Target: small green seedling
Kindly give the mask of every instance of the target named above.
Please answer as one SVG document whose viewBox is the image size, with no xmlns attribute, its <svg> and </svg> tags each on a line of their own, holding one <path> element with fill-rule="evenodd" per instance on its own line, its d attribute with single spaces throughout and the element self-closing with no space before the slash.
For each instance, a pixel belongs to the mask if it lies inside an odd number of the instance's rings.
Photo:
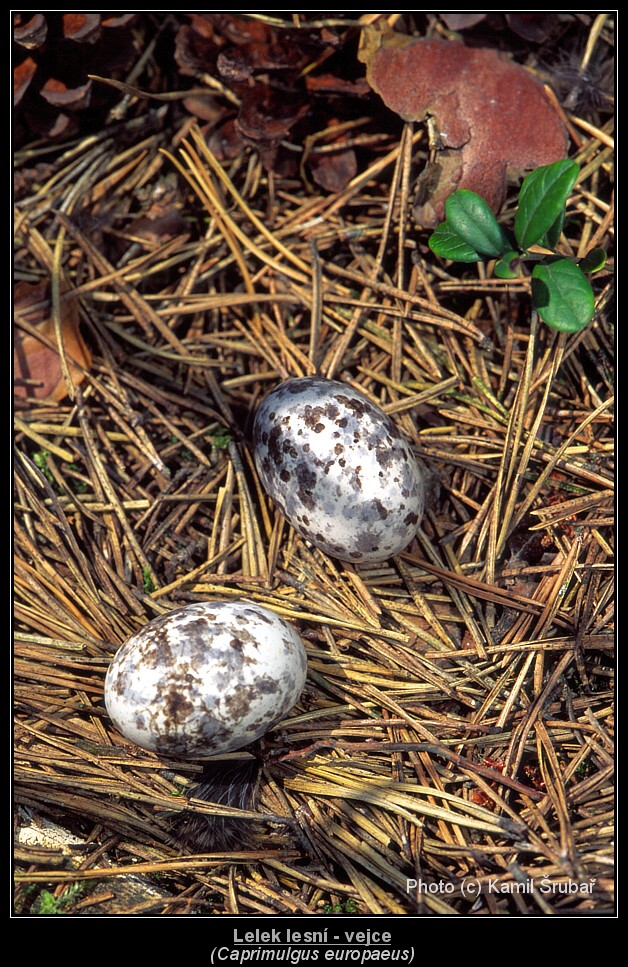
<svg viewBox="0 0 628 967">
<path fill-rule="evenodd" d="M 211 437 L 211 444 L 214 449 L 227 450 L 232 440 L 232 436 L 227 429 L 220 430 Z"/>
<path fill-rule="evenodd" d="M 51 485 L 54 482 L 54 478 L 51 471 L 48 467 L 47 462 L 51 454 L 49 450 L 43 449 L 36 451 L 33 455 L 33 461 Z"/>
<path fill-rule="evenodd" d="M 494 274 L 499 278 L 510 279 L 520 277 L 524 262 L 536 262 L 531 272 L 531 293 L 534 306 L 542 320 L 550 327 L 565 332 L 578 332 L 588 325 L 594 314 L 594 294 L 586 275 L 602 268 L 606 260 L 606 254 L 602 248 L 593 249 L 582 259 L 567 257 L 556 252 L 564 222 L 566 202 L 577 180 L 579 169 L 575 161 L 564 160 L 536 169 L 525 178 L 520 191 L 514 225 L 514 235 L 501 226 L 488 205 L 480 195 L 468 190 L 459 190 L 452 193 L 445 202 L 445 221 L 436 228 L 429 240 L 429 248 L 437 255 L 457 262 L 474 262 L 495 258 Z M 538 251 L 528 251 L 534 246 Z"/>
<path fill-rule="evenodd" d="M 69 906 L 80 897 L 83 891 L 83 884 L 79 883 L 72 883 L 67 887 L 65 891 L 60 897 L 56 897 L 47 890 L 43 889 L 34 905 L 33 913 L 43 916 L 62 915 Z"/>
<path fill-rule="evenodd" d="M 354 914 L 358 912 L 359 906 L 355 900 L 349 899 L 345 901 L 332 904 L 329 903 L 324 905 L 323 910 L 324 914 Z"/>
<path fill-rule="evenodd" d="M 150 594 L 157 590 L 157 586 L 154 582 L 153 577 L 151 571 L 149 567 L 145 567 L 142 572 L 143 590 L 146 594 Z"/>
</svg>

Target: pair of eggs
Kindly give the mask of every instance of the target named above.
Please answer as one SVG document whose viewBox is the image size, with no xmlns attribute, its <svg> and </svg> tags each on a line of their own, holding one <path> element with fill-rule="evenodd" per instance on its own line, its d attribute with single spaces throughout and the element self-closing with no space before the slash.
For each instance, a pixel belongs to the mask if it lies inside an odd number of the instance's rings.
<svg viewBox="0 0 628 967">
<path fill-rule="evenodd" d="M 120 648 L 109 667 L 105 683 L 105 704 L 113 723 L 126 738 L 151 751 L 180 758 L 201 759 L 243 748 L 263 735 L 282 720 L 297 701 L 305 683 L 308 663 L 303 642 L 291 625 L 270 610 L 250 601 L 222 601 L 190 604 L 151 621 Z M 415 534 L 424 509 L 424 481 L 411 449 L 390 418 L 362 394 L 346 384 L 315 376 L 285 381 L 267 395 L 258 408 L 253 427 L 253 456 L 263 487 L 283 515 L 302 536 L 333 557 L 354 563 L 382 561 L 406 548 Z"/>
</svg>

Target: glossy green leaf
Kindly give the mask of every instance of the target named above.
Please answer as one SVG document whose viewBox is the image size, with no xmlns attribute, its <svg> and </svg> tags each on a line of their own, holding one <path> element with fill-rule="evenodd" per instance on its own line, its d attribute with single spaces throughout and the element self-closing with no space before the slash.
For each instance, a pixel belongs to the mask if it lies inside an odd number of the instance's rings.
<svg viewBox="0 0 628 967">
<path fill-rule="evenodd" d="M 493 270 L 496 277 L 502 279 L 514 279 L 520 277 L 521 273 L 521 256 L 519 252 L 511 251 L 504 254 L 500 260 L 496 262 Z"/>
<path fill-rule="evenodd" d="M 565 215 L 565 211 L 563 207 L 554 223 L 550 227 L 548 231 L 538 240 L 540 245 L 551 250 L 555 250 L 558 244 L 564 223 Z"/>
<path fill-rule="evenodd" d="M 453 261 L 464 262 L 476 262 L 482 260 L 482 255 L 478 252 L 456 233 L 451 228 L 448 222 L 442 222 L 434 231 L 428 241 L 429 248 L 436 255 Z"/>
<path fill-rule="evenodd" d="M 586 273 L 592 273 L 600 270 L 605 265 L 607 257 L 605 250 L 602 248 L 595 248 L 590 250 L 584 258 L 578 263 L 581 270 Z"/>
<path fill-rule="evenodd" d="M 579 168 L 576 163 L 565 159 L 536 169 L 525 178 L 520 191 L 517 212 L 515 219 L 515 236 L 522 250 L 526 250 L 532 245 L 539 242 L 545 234 L 551 232 L 559 219 L 578 176 Z"/>
<path fill-rule="evenodd" d="M 497 258 L 510 246 L 505 237 L 502 229 L 486 201 L 474 192 L 466 189 L 456 191 L 449 196 L 445 203 L 446 221 L 452 230 L 477 252 L 486 257 Z"/>
<path fill-rule="evenodd" d="M 532 299 L 541 319 L 550 327 L 565 332 L 578 332 L 587 326 L 593 317 L 595 299 L 592 288 L 578 265 L 568 259 L 560 258 L 534 267 L 531 282 Z"/>
</svg>

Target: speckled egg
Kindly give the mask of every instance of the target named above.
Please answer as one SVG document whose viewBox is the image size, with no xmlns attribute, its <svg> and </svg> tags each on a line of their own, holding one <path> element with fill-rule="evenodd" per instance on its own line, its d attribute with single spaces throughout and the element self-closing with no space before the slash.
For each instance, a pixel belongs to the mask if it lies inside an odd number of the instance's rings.
<svg viewBox="0 0 628 967">
<path fill-rule="evenodd" d="M 346 384 L 320 377 L 303 377 L 285 381 L 270 392 L 261 403 L 254 419 L 253 442 L 255 465 L 265 490 L 291 525 L 307 539 L 331 556 L 354 563 L 382 561 L 402 551 L 415 536 L 424 508 L 424 478 L 409 445 L 392 420 L 365 396 Z"/>
<path fill-rule="evenodd" d="M 192 603 L 150 621 L 118 650 L 108 670 L 105 682 L 105 704 L 112 722 L 125 737 L 145 749 L 165 755 L 189 759 L 201 759 L 242 748 L 257 739 L 282 720 L 298 699 L 306 680 L 307 660 L 303 642 L 291 625 L 271 611 L 255 603 L 243 600 Z"/>
</svg>

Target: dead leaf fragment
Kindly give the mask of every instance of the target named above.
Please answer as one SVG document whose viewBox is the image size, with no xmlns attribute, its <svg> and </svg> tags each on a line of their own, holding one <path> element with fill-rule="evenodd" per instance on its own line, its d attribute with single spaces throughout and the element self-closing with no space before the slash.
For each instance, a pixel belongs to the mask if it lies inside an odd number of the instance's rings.
<svg viewBox="0 0 628 967">
<path fill-rule="evenodd" d="M 489 30 L 503 30 L 507 27 L 515 34 L 532 43 L 542 43 L 558 31 L 561 23 L 560 16 L 556 14 L 532 13 L 518 13 L 504 14 L 492 12 L 488 13 L 461 14 L 457 13 L 440 13 L 439 17 L 451 31 L 465 31 L 482 24 Z"/>
<path fill-rule="evenodd" d="M 439 15 L 441 19 L 450 30 L 455 31 L 460 31 L 471 28 L 486 19 L 487 14 L 483 13 L 462 14 L 458 13 L 444 13 Z"/>
<path fill-rule="evenodd" d="M 68 388 L 63 373 L 53 321 L 49 314 L 50 310 L 48 287 L 46 282 L 31 283 L 17 282 L 14 289 L 15 312 L 18 323 L 14 328 L 13 373 L 14 380 L 13 391 L 14 398 L 46 400 L 58 402 L 68 395 Z M 91 354 L 80 333 L 76 300 L 63 303 L 62 333 L 64 350 L 73 384 L 77 386 L 85 379 L 85 371 L 91 367 Z M 23 320 L 28 329 L 20 327 L 19 320 Z"/>
<path fill-rule="evenodd" d="M 133 223 L 131 227 L 133 236 L 144 241 L 151 247 L 155 247 L 166 242 L 175 237 L 179 237 L 183 240 L 189 237 L 189 227 L 182 214 L 175 206 L 163 208 L 154 212 L 150 212 Z"/>
<path fill-rule="evenodd" d="M 298 121 L 305 116 L 308 110 L 308 104 L 299 96 L 277 91 L 265 84 L 254 83 L 246 92 L 242 100 L 236 123 L 236 127 L 242 137 L 257 146 L 271 146 L 288 137 L 291 130 Z"/>
<path fill-rule="evenodd" d="M 436 149 L 436 163 L 428 166 L 419 178 L 416 217 L 421 226 L 433 229 L 444 217 L 444 201 L 455 190 L 464 188 L 478 192 L 496 213 L 505 200 L 508 170 L 525 171 L 565 158 L 568 148 L 567 133 L 559 116 L 546 96 L 542 85 L 525 70 L 494 49 L 471 48 L 457 42 L 415 39 L 369 28 L 363 34 L 358 58 L 367 65 L 367 80 L 389 108 L 408 121 L 431 121 L 431 146 Z"/>
<path fill-rule="evenodd" d="M 309 164 L 314 182 L 326 191 L 331 192 L 341 192 L 357 174 L 358 166 L 355 152 L 351 148 L 329 154 L 313 154 L 309 160 Z"/>
<path fill-rule="evenodd" d="M 509 13 L 504 16 L 510 29 L 520 37 L 533 43 L 541 43 L 545 41 L 560 28 L 560 17 L 556 14 L 530 13 Z"/>
<path fill-rule="evenodd" d="M 293 177 L 298 171 L 298 155 L 295 148 L 312 129 L 326 129 L 330 102 L 363 96 L 370 92 L 366 81 L 313 73 L 341 46 L 341 37 L 331 30 L 279 27 L 245 16 L 208 13 L 188 15 L 176 34 L 175 59 L 181 74 L 201 78 L 211 75 L 228 95 L 229 105 L 220 118 L 210 103 L 196 94 L 185 99 L 184 107 L 213 127 L 206 135 L 217 156 L 224 160 L 237 156 L 248 148 L 256 149 L 265 168 L 286 177 Z M 334 164 L 326 158 L 318 165 L 321 181 L 336 186 L 351 176 L 352 157 L 347 155 Z M 342 105 L 343 113 L 351 113 L 351 106 Z"/>
<path fill-rule="evenodd" d="M 327 131 L 318 133 L 324 137 L 324 144 L 315 145 L 314 141 L 320 141 L 321 137 L 315 135 L 310 139 L 310 143 L 305 152 L 302 164 L 307 161 L 313 181 L 324 190 L 330 192 L 341 192 L 357 174 L 358 166 L 357 156 L 353 148 L 347 146 L 343 129 L 339 119 L 332 118 Z"/>
</svg>

